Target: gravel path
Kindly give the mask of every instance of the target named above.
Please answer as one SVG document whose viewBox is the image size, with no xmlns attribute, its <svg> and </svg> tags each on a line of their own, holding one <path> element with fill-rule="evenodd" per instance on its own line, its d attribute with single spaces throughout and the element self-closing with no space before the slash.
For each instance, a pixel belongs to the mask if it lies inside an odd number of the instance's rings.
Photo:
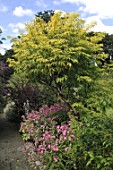
<svg viewBox="0 0 113 170">
<path fill-rule="evenodd" d="M 5 118 L 3 114 L 0 114 L 0 170 L 32 170 L 29 166 L 26 160 L 24 155 L 20 150 L 20 149 L 23 145 L 23 142 L 21 136 L 18 131 L 18 129 L 15 123 L 10 122 Z"/>
</svg>

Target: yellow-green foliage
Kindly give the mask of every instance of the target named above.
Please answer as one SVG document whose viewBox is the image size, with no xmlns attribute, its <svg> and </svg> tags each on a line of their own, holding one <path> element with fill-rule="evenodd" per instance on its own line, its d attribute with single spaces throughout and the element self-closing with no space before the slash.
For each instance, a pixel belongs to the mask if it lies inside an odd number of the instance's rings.
<svg viewBox="0 0 113 170">
<path fill-rule="evenodd" d="M 80 19 L 78 14 L 74 13 L 70 14 L 71 13 L 67 13 L 62 17 L 64 18 L 61 17 L 62 13 L 60 12 L 58 13 L 57 13 L 52 17 L 50 22 L 46 23 L 41 19 L 40 18 L 36 18 L 30 23 L 26 25 L 26 27 L 28 34 L 24 35 L 21 35 L 21 38 L 17 40 L 14 44 L 14 50 L 16 54 L 15 55 L 16 60 L 12 59 L 9 59 L 10 65 L 12 67 L 15 69 L 20 69 L 23 71 L 27 71 L 27 75 L 31 72 L 37 75 L 39 73 L 43 74 L 48 73 L 49 76 L 53 75 L 56 71 L 60 73 L 61 71 L 65 69 L 69 69 L 73 67 L 73 64 L 77 64 L 79 59 L 80 59 L 81 55 L 84 56 L 84 59 L 92 59 L 92 61 L 94 57 L 94 53 L 101 50 L 101 46 L 97 43 L 102 37 L 103 36 L 99 34 L 95 34 L 95 36 L 91 37 L 87 37 L 86 33 L 90 30 L 85 25 L 85 21 L 82 19 Z"/>
<path fill-rule="evenodd" d="M 94 85 L 95 87 L 94 81 L 97 76 L 98 69 L 95 65 L 95 61 L 97 64 L 102 54 L 102 45 L 97 43 L 102 39 L 104 35 L 103 33 L 96 33 L 92 36 L 87 36 L 94 24 L 86 25 L 84 20 L 80 18 L 78 14 L 74 13 L 65 13 L 62 17 L 62 12 L 59 12 L 53 15 L 51 19 L 48 23 L 44 22 L 41 18 L 36 17 L 33 21 L 26 25 L 27 33 L 19 36 L 21 37 L 14 42 L 13 47 L 15 54 L 14 59 L 9 59 L 9 64 L 15 71 L 15 75 L 17 71 L 18 72 L 22 73 L 24 72 L 26 76 L 30 78 L 45 84 L 49 86 L 54 90 L 57 94 L 61 98 L 66 102 L 71 103 L 80 102 L 87 97 L 88 92 L 89 88 L 88 85 Z M 73 89 L 76 88 L 77 92 Z"/>
</svg>

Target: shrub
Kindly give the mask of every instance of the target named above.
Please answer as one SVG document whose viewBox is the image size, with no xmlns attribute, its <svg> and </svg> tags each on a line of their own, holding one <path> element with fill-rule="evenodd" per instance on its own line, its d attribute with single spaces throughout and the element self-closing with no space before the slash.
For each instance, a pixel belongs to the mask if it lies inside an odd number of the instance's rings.
<svg viewBox="0 0 113 170">
<path fill-rule="evenodd" d="M 76 160 L 74 156 L 74 160 L 73 158 L 73 152 L 75 156 L 76 149 L 75 127 L 71 128 L 70 127 L 72 126 L 70 121 L 65 122 L 61 123 L 62 122 L 58 123 L 58 114 L 62 114 L 64 110 L 64 108 L 58 104 L 55 104 L 49 107 L 47 105 L 43 105 L 42 108 L 41 107 L 37 113 L 37 111 L 33 111 L 29 113 L 27 117 L 23 116 L 23 120 L 25 121 L 21 123 L 20 133 L 21 131 L 23 134 L 23 140 L 27 141 L 23 149 L 23 150 L 26 154 L 31 164 L 36 167 L 38 166 L 43 169 L 67 169 L 72 168 L 70 169 L 75 169 L 76 165 L 75 166 Z M 72 147 L 75 146 L 75 147 L 73 151 Z"/>
<path fill-rule="evenodd" d="M 80 137 L 78 145 L 77 156 L 76 154 L 77 160 L 77 169 L 80 170 L 82 169 L 87 170 L 91 170 L 89 169 L 96 170 L 112 170 L 113 168 L 113 129 L 113 125 L 112 123 L 113 119 L 111 119 L 107 117 L 104 115 L 100 116 L 102 117 L 93 117 L 85 119 L 84 120 L 83 124 L 84 124 L 83 128 L 80 129 Z"/>
<path fill-rule="evenodd" d="M 9 93 L 9 99 L 15 102 L 15 104 L 17 108 L 17 112 L 19 117 L 21 117 L 24 113 L 25 115 L 25 110 L 24 105 L 28 100 L 29 102 L 29 112 L 33 109 L 37 110 L 38 109 L 42 106 L 43 103 L 45 103 L 49 105 L 53 102 L 53 104 L 55 100 L 56 102 L 56 98 L 55 96 L 48 88 L 43 85 L 41 85 L 38 83 L 33 83 L 29 82 L 25 75 L 16 75 L 18 76 L 13 75 L 10 80 L 8 85 Z"/>
<path fill-rule="evenodd" d="M 23 116 L 23 121 L 21 124 L 20 132 L 24 133 L 22 134 L 23 138 L 26 142 L 23 148 L 23 150 L 27 156 L 31 165 L 42 170 L 52 170 L 52 169 L 56 170 L 60 169 L 69 170 L 82 170 L 80 169 L 89 170 L 92 168 L 92 170 L 108 170 L 106 169 L 113 170 L 113 134 L 112 117 L 111 119 L 105 116 L 106 115 L 101 115 L 97 117 L 89 117 L 85 118 L 80 122 L 76 121 L 75 117 L 71 115 L 66 117 L 62 119 L 63 115 L 67 112 L 63 107 L 57 104 L 55 104 L 51 106 L 44 105 L 37 111 L 33 111 L 29 113 L 27 117 Z M 70 116 L 70 121 L 69 119 Z"/>
</svg>

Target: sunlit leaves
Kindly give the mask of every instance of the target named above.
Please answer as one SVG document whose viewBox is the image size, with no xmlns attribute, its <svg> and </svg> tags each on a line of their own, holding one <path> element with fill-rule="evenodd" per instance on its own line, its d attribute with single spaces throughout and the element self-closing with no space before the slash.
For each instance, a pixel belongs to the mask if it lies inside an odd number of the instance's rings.
<svg viewBox="0 0 113 170">
<path fill-rule="evenodd" d="M 86 85 L 92 83 L 96 76 L 97 67 L 95 66 L 95 62 L 98 63 L 99 56 L 102 52 L 102 45 L 97 43 L 103 38 L 103 34 L 97 32 L 94 36 L 89 35 L 90 28 L 94 25 L 88 26 L 90 25 L 86 26 L 84 20 L 80 18 L 78 14 L 74 13 L 68 13 L 62 14 L 62 12 L 58 12 L 52 16 L 50 22 L 45 22 L 42 18 L 37 17 L 29 23 L 25 25 L 28 33 L 29 34 L 21 34 L 20 38 L 16 40 L 13 45 L 13 48 L 15 52 L 15 60 L 9 60 L 10 66 L 14 68 L 15 72 L 23 72 L 33 80 L 33 79 L 45 84 L 51 88 L 54 89 L 58 96 L 65 96 L 66 100 L 70 101 L 70 103 L 76 102 L 77 96 L 79 96 L 79 100 L 81 100 L 81 94 L 85 97 Z M 75 87 L 81 89 L 78 87 L 82 87 L 82 91 L 76 96 L 72 89 Z"/>
</svg>

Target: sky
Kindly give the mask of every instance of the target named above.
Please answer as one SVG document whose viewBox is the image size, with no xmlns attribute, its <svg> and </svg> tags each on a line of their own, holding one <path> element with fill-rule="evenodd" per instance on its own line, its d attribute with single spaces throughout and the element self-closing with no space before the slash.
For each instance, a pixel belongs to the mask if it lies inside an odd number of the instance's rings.
<svg viewBox="0 0 113 170">
<path fill-rule="evenodd" d="M 24 29 L 25 27 L 25 23 L 30 21 L 35 18 L 35 14 L 37 14 L 37 12 L 49 10 L 55 10 L 53 11 L 60 10 L 66 12 L 75 12 L 80 14 L 80 17 L 85 19 L 86 23 L 89 23 L 96 20 L 97 24 L 94 28 L 94 31 L 99 31 L 106 32 L 110 34 L 113 34 L 113 0 L 4 0 L 0 0 L 0 29 L 1 27 L 3 34 L 2 32 L 1 37 L 3 37 L 8 38 L 6 37 L 11 36 L 15 37 L 19 35 L 19 30 Z M 4 41 L 4 42 L 0 47 L 0 53 L 2 53 L 3 54 L 5 49 L 10 49 L 11 47 L 10 39 L 8 39 Z"/>
</svg>

